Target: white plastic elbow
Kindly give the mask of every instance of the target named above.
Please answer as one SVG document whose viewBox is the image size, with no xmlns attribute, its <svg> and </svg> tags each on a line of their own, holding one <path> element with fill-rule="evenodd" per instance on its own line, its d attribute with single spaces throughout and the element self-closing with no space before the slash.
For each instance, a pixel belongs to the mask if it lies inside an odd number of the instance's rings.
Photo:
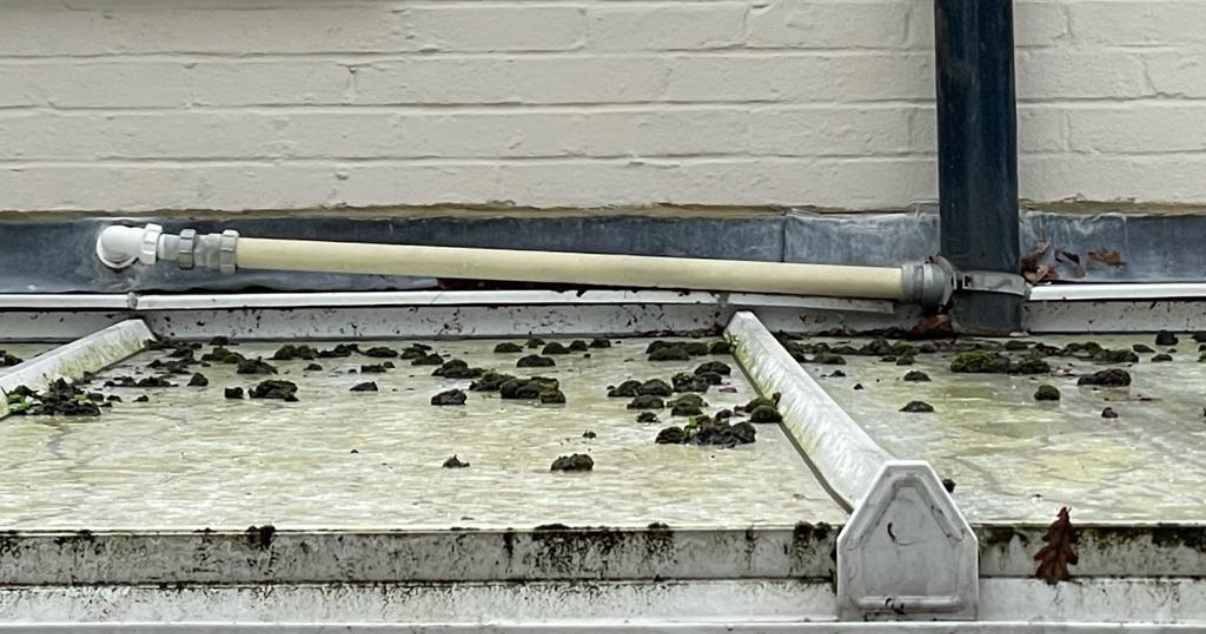
<svg viewBox="0 0 1206 634">
<path fill-rule="evenodd" d="M 102 263 L 113 269 L 124 269 L 137 261 L 147 264 L 153 264 L 157 261 L 160 241 L 163 234 L 162 225 L 148 224 L 142 228 L 119 226 L 110 226 L 103 229 L 97 240 L 96 253 Z"/>
</svg>

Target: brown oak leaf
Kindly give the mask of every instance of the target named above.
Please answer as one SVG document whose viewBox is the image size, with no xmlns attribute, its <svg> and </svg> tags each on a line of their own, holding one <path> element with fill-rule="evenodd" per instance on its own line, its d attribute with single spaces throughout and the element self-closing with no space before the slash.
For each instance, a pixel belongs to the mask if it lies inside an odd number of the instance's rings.
<svg viewBox="0 0 1206 634">
<path fill-rule="evenodd" d="M 1078 558 L 1073 546 L 1075 539 L 1074 529 L 1070 521 L 1070 516 L 1068 507 L 1062 507 L 1058 513 L 1057 519 L 1049 526 L 1043 539 L 1046 543 L 1033 558 L 1040 563 L 1034 575 L 1051 585 L 1070 579 L 1070 573 L 1067 566 L 1078 564 Z"/>
<path fill-rule="evenodd" d="M 1091 262 L 1096 262 L 1113 267 L 1124 266 L 1125 262 L 1121 258 L 1120 254 L 1116 251 L 1110 250 L 1103 247 L 1093 251 L 1090 251 L 1088 255 Z"/>
<path fill-rule="evenodd" d="M 1046 238 L 1041 238 L 1036 243 L 1033 249 L 1021 256 L 1020 267 L 1023 273 L 1032 272 L 1039 270 L 1039 263 L 1050 247 L 1050 241 Z"/>
</svg>

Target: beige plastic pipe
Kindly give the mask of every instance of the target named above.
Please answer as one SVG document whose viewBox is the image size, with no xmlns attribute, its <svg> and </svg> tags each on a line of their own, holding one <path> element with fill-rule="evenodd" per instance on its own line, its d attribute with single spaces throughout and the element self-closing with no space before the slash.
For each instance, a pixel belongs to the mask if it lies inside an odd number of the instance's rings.
<svg viewBox="0 0 1206 634">
<path fill-rule="evenodd" d="M 238 238 L 236 260 L 238 268 L 339 273 L 350 273 L 632 287 L 681 289 L 902 300 L 905 296 L 902 268 L 829 265 L 531 251 L 248 238 Z"/>
</svg>

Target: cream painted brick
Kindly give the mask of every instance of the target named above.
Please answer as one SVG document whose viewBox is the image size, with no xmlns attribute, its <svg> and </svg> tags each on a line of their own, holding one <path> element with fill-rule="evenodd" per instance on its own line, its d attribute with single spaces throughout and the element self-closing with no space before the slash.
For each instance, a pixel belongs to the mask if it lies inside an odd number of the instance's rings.
<svg viewBox="0 0 1206 634">
<path fill-rule="evenodd" d="M 151 62 L 125 63 L 116 62 L 92 63 L 63 60 L 55 63 L 26 64 L 0 63 L 0 106 L 47 105 L 63 108 L 88 108 L 129 106 L 142 107 L 179 107 L 188 104 L 188 92 L 186 82 L 187 69 L 183 64 Z"/>
<path fill-rule="evenodd" d="M 479 6 L 469 5 L 446 7 L 402 8 L 400 13 L 407 33 L 419 50 L 428 51 L 558 51 L 579 48 L 583 43 L 585 32 L 585 9 L 573 6 L 528 6 L 521 3 L 508 6 Z"/>
<path fill-rule="evenodd" d="M 1202 28 L 1206 23 L 1206 3 L 1199 0 L 1187 1 L 1123 1 L 1102 1 L 1072 2 L 1067 5 L 1070 12 L 1072 28 L 1077 38 L 1083 45 L 1100 46 L 1155 46 L 1200 45 L 1206 42 L 1206 32 Z"/>
<path fill-rule="evenodd" d="M 1187 51 L 1185 52 L 1164 52 L 1143 54 L 1143 60 L 1152 86 L 1156 93 L 1172 97 L 1199 98 L 1206 97 L 1206 55 Z"/>
<path fill-rule="evenodd" d="M 741 43 L 748 4 L 743 2 L 686 2 L 671 4 L 648 5 L 642 4 L 630 5 L 622 3 L 593 5 L 588 11 L 588 41 L 590 49 L 613 51 L 711 49 L 731 47 Z"/>
<path fill-rule="evenodd" d="M 1016 47 L 1057 47 L 1071 45 L 1072 33 L 1066 10 L 1066 6 L 1075 6 L 1074 2 L 1055 0 L 1014 2 L 1014 38 Z M 935 16 L 932 2 L 910 0 L 908 47 L 920 50 L 933 50 Z"/>
<path fill-rule="evenodd" d="M 407 38 L 397 14 L 380 5 L 365 5 L 342 9 L 299 6 L 283 9 L 221 10 L 187 10 L 127 4 L 110 10 L 58 11 L 41 8 L 7 11 L 0 23 L 0 55 L 23 56 L 170 53 L 246 54 L 251 53 L 295 53 L 415 50 L 415 44 Z"/>
<path fill-rule="evenodd" d="M 753 47 L 822 48 L 897 48 L 904 44 L 910 9 L 923 3 L 912 1 L 885 2 L 876 0 L 759 0 L 751 10 L 748 22 L 748 44 Z"/>
<path fill-rule="evenodd" d="M 749 145 L 751 153 L 785 156 L 883 156 L 933 153 L 933 146 L 920 146 L 910 142 L 908 121 L 914 108 L 886 107 L 882 108 L 835 107 L 831 108 L 761 107 L 751 111 Z"/>
<path fill-rule="evenodd" d="M 1062 152 L 1067 150 L 1066 132 L 1068 112 L 1064 109 L 1046 104 L 1021 105 L 1018 109 L 1018 147 L 1020 153 Z M 937 147 L 937 127 L 936 112 L 932 106 L 916 110 L 912 120 L 912 145 L 916 148 L 926 148 L 931 152 L 935 152 Z"/>
<path fill-rule="evenodd" d="M 259 203 L 272 203 L 277 208 L 310 208 L 332 204 L 336 171 L 334 167 L 288 164 L 200 165 L 191 163 L 172 165 L 46 165 L 19 167 L 0 166 L 0 191 L 5 192 L 0 208 L 21 211 L 41 211 L 64 210 L 149 212 L 160 210 L 210 209 L 232 211 L 256 209 Z"/>
<path fill-rule="evenodd" d="M 324 58 L 305 61 L 219 61 L 197 63 L 189 72 L 190 86 L 195 104 L 207 106 L 233 106 L 264 105 L 343 104 L 351 101 L 354 71 L 347 66 Z"/>
<path fill-rule="evenodd" d="M 1200 203 L 1206 199 L 1206 184 L 1201 176 L 1206 170 L 1206 155 L 1129 156 L 1125 155 L 1051 155 L 1023 157 L 1020 161 L 1019 183 L 1022 197 L 1037 200 L 1058 200 L 1076 197 L 1100 201 L 1130 200 L 1178 203 Z"/>
<path fill-rule="evenodd" d="M 669 60 L 661 57 L 604 57 L 586 56 L 548 57 L 521 56 L 512 58 L 415 58 L 401 61 L 371 63 L 357 68 L 357 102 L 364 104 L 499 104 L 575 104 L 640 102 L 657 100 L 662 95 L 669 70 Z"/>
<path fill-rule="evenodd" d="M 904 191 L 909 200 L 934 197 L 935 167 L 933 159 L 852 162 L 840 160 L 722 160 L 681 162 L 670 159 L 659 161 L 500 162 L 491 164 L 425 166 L 391 165 L 349 165 L 347 179 L 339 184 L 339 199 L 353 206 L 385 205 L 404 195 L 416 204 L 434 204 L 442 202 L 509 201 L 517 205 L 596 207 L 610 205 L 640 205 L 671 201 L 683 204 L 793 205 L 808 204 L 837 207 L 882 208 L 897 205 L 885 191 Z M 890 187 L 870 187 L 870 183 L 886 184 Z"/>
<path fill-rule="evenodd" d="M 1206 103 L 1193 105 L 1138 108 L 1131 106 L 1119 106 L 1072 110 L 1070 131 L 1071 149 L 1075 151 L 1130 155 L 1150 153 L 1206 151 Z"/>
<path fill-rule="evenodd" d="M 1022 100 L 1044 101 L 1066 99 L 1130 99 L 1154 95 L 1153 90 L 1148 85 L 1142 60 L 1138 54 L 1123 52 L 1080 51 L 1074 52 L 1055 49 L 1036 49 L 1016 52 L 1017 99 Z"/>
<path fill-rule="evenodd" d="M 72 117 L 56 116 L 40 113 L 23 113 L 10 115 L 0 112 L 0 160 L 81 159 L 97 159 L 109 144 L 109 137 L 101 126 L 104 117 L 90 116 Z"/>
<path fill-rule="evenodd" d="M 818 54 L 709 56 L 676 58 L 669 80 L 668 99 L 675 101 L 705 101 L 852 102 L 932 98 L 934 94 L 934 77 L 931 56 L 921 54 L 869 53 L 849 55 Z"/>
</svg>

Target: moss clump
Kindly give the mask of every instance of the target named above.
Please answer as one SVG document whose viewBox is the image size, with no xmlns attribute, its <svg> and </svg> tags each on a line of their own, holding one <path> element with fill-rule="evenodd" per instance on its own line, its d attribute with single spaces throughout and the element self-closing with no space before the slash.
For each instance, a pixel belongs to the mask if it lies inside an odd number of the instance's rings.
<svg viewBox="0 0 1206 634">
<path fill-rule="evenodd" d="M 495 345 L 493 352 L 497 354 L 511 354 L 523 352 L 523 348 L 514 342 L 503 342 Z"/>
<path fill-rule="evenodd" d="M 642 385 L 641 381 L 635 380 L 625 380 L 618 386 L 613 386 L 608 388 L 608 397 L 613 398 L 629 398 L 637 396 Z"/>
<path fill-rule="evenodd" d="M 521 368 L 544 367 L 553 367 L 557 364 L 554 359 L 533 354 L 521 358 L 517 363 L 517 367 Z"/>
<path fill-rule="evenodd" d="M 444 362 L 444 358 L 438 354 L 430 353 L 413 359 L 411 363 L 412 366 L 441 366 Z"/>
<path fill-rule="evenodd" d="M 560 343 L 556 342 L 551 342 L 544 346 L 541 352 L 544 355 L 565 355 L 570 353 L 570 350 Z"/>
<path fill-rule="evenodd" d="M 825 365 L 845 365 L 846 361 L 844 357 L 834 353 L 822 351 L 817 353 L 812 360 L 813 363 Z"/>
<path fill-rule="evenodd" d="M 1167 331 L 1160 331 L 1155 338 L 1155 344 L 1158 346 L 1168 346 L 1177 345 L 1179 341 L 1178 337 L 1174 334 Z"/>
<path fill-rule="evenodd" d="M 1140 360 L 1138 356 L 1135 352 L 1128 350 L 1110 350 L 1104 349 L 1097 352 L 1092 355 L 1093 360 L 1104 363 L 1136 363 Z"/>
<path fill-rule="evenodd" d="M 724 363 L 717 361 L 711 361 L 699 365 L 694 371 L 694 375 L 701 375 L 707 373 L 715 373 L 723 376 L 727 376 L 731 374 L 731 367 Z"/>
<path fill-rule="evenodd" d="M 211 352 L 205 354 L 201 357 L 201 361 L 232 364 L 236 364 L 246 360 L 244 356 L 238 353 L 219 346 L 214 348 Z"/>
<path fill-rule="evenodd" d="M 638 395 L 650 395 L 663 397 L 667 397 L 673 394 L 673 387 L 660 379 L 651 379 L 640 384 L 636 391 Z"/>
<path fill-rule="evenodd" d="M 469 389 L 472 391 L 498 391 L 504 382 L 511 380 L 515 380 L 516 377 L 510 375 L 499 373 L 493 370 L 487 370 L 476 380 L 472 382 Z"/>
<path fill-rule="evenodd" d="M 1037 401 L 1059 401 L 1061 398 L 1061 393 L 1056 387 L 1049 385 L 1040 385 L 1034 394 L 1034 399 Z"/>
<path fill-rule="evenodd" d="M 672 378 L 672 384 L 675 392 L 694 392 L 705 393 L 711 385 L 705 377 L 684 373 L 677 373 Z"/>
<path fill-rule="evenodd" d="M 199 373 L 194 373 L 191 378 L 188 384 L 189 387 L 205 387 L 209 385 L 209 381 L 203 374 Z"/>
<path fill-rule="evenodd" d="M 659 362 L 662 361 L 688 361 L 691 357 L 686 348 L 680 345 L 671 346 L 659 348 L 649 354 L 649 361 Z"/>
<path fill-rule="evenodd" d="M 973 350 L 955 355 L 950 364 L 950 371 L 958 373 L 1008 373 L 1010 366 L 1009 358 L 1001 354 L 979 350 Z"/>
<path fill-rule="evenodd" d="M 741 407 L 744 412 L 752 412 L 759 407 L 766 407 L 775 408 L 777 405 L 777 401 L 763 397 L 756 397 Z"/>
<path fill-rule="evenodd" d="M 651 395 L 639 395 L 632 400 L 627 406 L 628 409 L 663 409 L 665 405 L 664 401 L 659 397 Z"/>
<path fill-rule="evenodd" d="M 685 430 L 680 427 L 672 426 L 661 430 L 655 438 L 655 444 L 682 444 L 686 442 L 687 436 Z"/>
<path fill-rule="evenodd" d="M 704 401 L 703 397 L 695 393 L 690 393 L 682 395 L 670 403 L 671 406 L 682 404 L 687 404 L 702 408 L 703 407 L 707 407 L 707 403 Z"/>
<path fill-rule="evenodd" d="M 907 372 L 902 379 L 907 382 L 927 382 L 931 381 L 930 377 L 924 372 L 916 370 Z"/>
<path fill-rule="evenodd" d="M 1078 379 L 1078 385 L 1087 386 L 1118 387 L 1130 386 L 1131 381 L 1131 377 L 1129 373 L 1124 370 L 1112 368 L 1094 373 L 1090 375 L 1082 376 Z"/>
<path fill-rule="evenodd" d="M 467 396 L 462 390 L 456 389 L 452 389 L 434 395 L 431 399 L 431 405 L 436 406 L 464 406 L 467 400 Z"/>
<path fill-rule="evenodd" d="M 6 403 L 11 413 L 23 415 L 56 415 L 73 417 L 80 416 L 100 416 L 100 410 L 95 400 L 104 401 L 104 396 L 98 393 L 89 394 L 60 378 L 51 383 L 45 390 L 35 391 L 23 385 L 17 386 L 6 395 Z"/>
<path fill-rule="evenodd" d="M 710 348 L 708 344 L 704 342 L 693 341 L 684 343 L 683 342 L 682 346 L 689 356 L 695 357 L 700 356 L 704 356 L 709 354 Z"/>
<path fill-rule="evenodd" d="M 732 354 L 733 350 L 733 347 L 731 343 L 727 341 L 715 341 L 709 347 L 709 354 L 716 355 L 723 355 Z"/>
<path fill-rule="evenodd" d="M 446 460 L 442 463 L 442 468 L 451 469 L 469 468 L 471 463 L 460 461 L 456 454 Z"/>
<path fill-rule="evenodd" d="M 356 384 L 350 388 L 350 392 L 378 392 L 379 388 L 375 382 L 369 381 Z"/>
<path fill-rule="evenodd" d="M 17 365 L 23 362 L 23 359 L 11 354 L 4 350 L 0 350 L 0 367 L 9 367 Z"/>
<path fill-rule="evenodd" d="M 433 372 L 433 376 L 439 376 L 450 379 L 474 379 L 483 375 L 486 370 L 479 368 L 470 368 L 465 361 L 457 359 L 447 361 Z"/>
<path fill-rule="evenodd" d="M 585 454 L 573 454 L 568 456 L 560 456 L 552 463 L 550 471 L 576 472 L 583 472 L 593 470 L 594 462 L 590 456 Z"/>
<path fill-rule="evenodd" d="M 298 359 L 305 360 L 312 360 L 316 358 L 318 354 L 317 350 L 311 346 L 305 345 L 286 344 L 275 351 L 271 358 L 278 361 L 286 361 Z"/>
<path fill-rule="evenodd" d="M 574 352 L 586 352 L 589 348 L 586 342 L 582 340 L 573 340 L 568 347 L 569 351 Z"/>
<path fill-rule="evenodd" d="M 282 400 L 288 402 L 297 402 L 297 385 L 289 381 L 281 380 L 265 380 L 253 387 L 250 391 L 251 398 L 256 399 L 271 399 Z"/>
<path fill-rule="evenodd" d="M 703 414 L 702 410 L 699 406 L 689 403 L 681 403 L 677 402 L 672 405 L 671 416 L 698 416 Z"/>
<path fill-rule="evenodd" d="M 750 417 L 749 419 L 751 423 L 778 423 L 782 421 L 782 417 L 775 407 L 766 405 L 761 405 L 750 411 Z"/>
<path fill-rule="evenodd" d="M 384 374 L 387 370 L 383 364 L 365 364 L 360 366 L 359 372 L 365 374 Z"/>
<path fill-rule="evenodd" d="M 322 350 L 317 353 L 317 358 L 343 358 L 351 356 L 352 353 L 360 351 L 357 344 L 338 344 L 330 349 Z"/>
<path fill-rule="evenodd" d="M 1032 343 L 1030 342 L 1019 340 L 1009 340 L 1004 345 L 1004 349 L 1008 351 L 1021 351 L 1029 349 Z"/>
<path fill-rule="evenodd" d="M 566 403 L 566 398 L 563 392 L 558 389 L 540 391 L 539 399 L 542 404 L 562 404 Z"/>
<path fill-rule="evenodd" d="M 400 354 L 396 351 L 387 347 L 380 346 L 378 347 L 372 347 L 362 353 L 366 356 L 376 358 L 397 358 Z"/>
<path fill-rule="evenodd" d="M 608 338 L 599 337 L 591 340 L 589 347 L 593 349 L 603 349 L 612 347 L 612 343 Z"/>
<path fill-rule="evenodd" d="M 323 366 L 317 363 L 309 363 L 304 369 L 304 371 L 323 371 Z"/>
<path fill-rule="evenodd" d="M 897 358 L 895 362 L 897 366 L 909 366 L 914 364 L 915 360 L 913 356 L 909 355 L 905 355 Z"/>
<path fill-rule="evenodd" d="M 1029 375 L 1046 374 L 1050 373 L 1051 369 L 1050 365 L 1041 357 L 1033 356 L 1027 356 L 1012 362 L 1009 368 L 1009 374 Z"/>
<path fill-rule="evenodd" d="M 1132 345 L 1132 350 L 1137 353 L 1145 353 L 1143 354 L 1155 353 L 1155 350 L 1149 346 L 1141 343 L 1137 343 Z"/>
<path fill-rule="evenodd" d="M 245 359 L 239 362 L 237 366 L 237 373 L 251 375 L 268 375 L 277 373 L 276 368 L 259 358 L 254 359 Z"/>
<path fill-rule="evenodd" d="M 230 400 L 240 400 L 244 398 L 244 391 L 242 387 L 229 387 L 224 389 L 224 398 Z"/>
<path fill-rule="evenodd" d="M 1173 361 L 1173 357 L 1171 355 L 1164 353 L 1159 354 L 1155 355 L 1151 358 L 1151 362 L 1155 363 L 1162 362 L 1169 362 Z"/>
<path fill-rule="evenodd" d="M 907 413 L 931 413 L 935 411 L 933 406 L 923 401 L 912 401 L 905 405 L 900 411 Z"/>
<path fill-rule="evenodd" d="M 545 345 L 545 341 L 539 338 L 530 338 L 525 344 L 526 348 L 533 349 L 539 348 Z"/>
<path fill-rule="evenodd" d="M 720 385 L 723 381 L 723 376 L 719 374 L 710 372 L 706 372 L 695 375 L 700 379 L 710 385 Z"/>
<path fill-rule="evenodd" d="M 648 411 L 644 411 L 639 414 L 636 419 L 636 422 L 646 424 L 659 422 L 659 418 L 654 412 Z"/>
<path fill-rule="evenodd" d="M 1110 407 L 1107 407 L 1102 410 L 1101 417 L 1107 419 L 1114 419 L 1118 418 L 1118 414 Z"/>
<path fill-rule="evenodd" d="M 892 353 L 892 344 L 885 339 L 878 338 L 858 349 L 858 354 L 864 356 L 875 356 L 880 357 L 888 355 Z"/>
<path fill-rule="evenodd" d="M 694 417 L 685 428 L 673 427 L 662 430 L 654 441 L 660 444 L 689 444 L 707 446 L 733 447 L 739 445 L 753 443 L 756 437 L 756 431 L 752 424 L 742 422 L 731 426 L 727 420 L 713 420 L 705 416 Z"/>
</svg>

